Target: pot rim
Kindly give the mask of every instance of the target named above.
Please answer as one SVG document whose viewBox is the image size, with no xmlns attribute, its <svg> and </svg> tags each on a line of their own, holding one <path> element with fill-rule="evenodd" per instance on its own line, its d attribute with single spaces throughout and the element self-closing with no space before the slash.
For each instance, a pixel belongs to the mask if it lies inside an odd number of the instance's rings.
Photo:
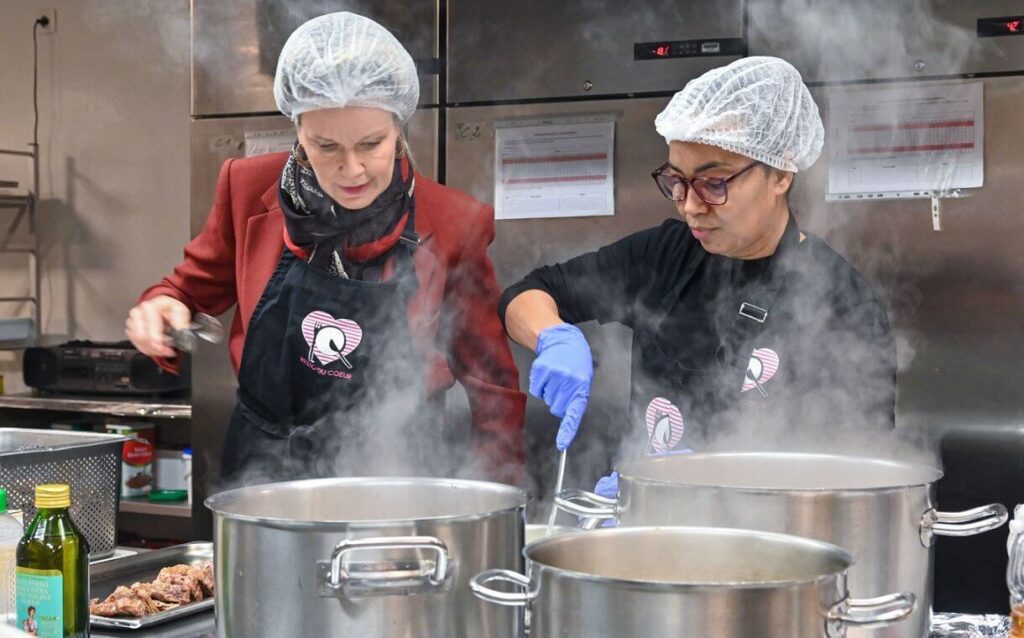
<svg viewBox="0 0 1024 638">
<path fill-rule="evenodd" d="M 217 493 L 205 499 L 204 506 L 217 517 L 281 529 L 298 529 L 309 530 L 342 526 L 346 528 L 373 529 L 428 522 L 443 522 L 447 523 L 479 521 L 500 514 L 518 511 L 525 512 L 527 497 L 525 490 L 515 486 L 495 482 L 464 479 L 449 479 L 434 477 L 338 477 L 319 479 L 306 479 L 239 487 Z M 407 517 L 366 520 L 336 519 L 306 520 L 269 516 L 259 516 L 228 511 L 224 507 L 226 502 L 231 503 L 242 494 L 272 489 L 279 490 L 300 487 L 316 488 L 323 485 L 369 485 L 399 484 L 421 486 L 427 484 L 479 489 L 483 488 L 515 497 L 516 505 L 483 512 L 411 518 Z"/>
<path fill-rule="evenodd" d="M 885 458 L 823 453 L 757 452 L 743 451 L 745 452 L 708 452 L 674 456 L 648 457 L 631 458 L 621 462 L 620 467 L 657 462 L 661 459 L 681 460 L 714 457 L 749 457 L 766 458 L 781 457 L 791 459 L 807 459 L 847 461 L 853 460 L 896 466 L 906 469 L 934 475 L 933 480 L 908 482 L 872 487 L 775 487 L 760 485 L 723 485 L 710 482 L 697 482 L 690 480 L 674 480 L 639 476 L 620 469 L 619 476 L 631 482 L 727 490 L 737 490 L 753 492 L 826 493 L 835 492 L 873 493 L 931 486 L 938 481 L 944 474 L 941 469 L 928 465 L 916 463 L 907 463 Z"/>
<path fill-rule="evenodd" d="M 826 542 L 795 535 L 736 528 L 717 527 L 663 526 L 633 526 L 616 528 L 605 528 L 589 531 L 581 535 L 565 535 L 538 540 L 524 547 L 522 552 L 529 565 L 536 564 L 539 568 L 587 582 L 667 591 L 701 589 L 737 589 L 752 590 L 816 584 L 828 579 L 838 577 L 850 571 L 856 561 L 851 553 L 843 548 Z M 573 539 L 584 539 L 604 535 L 640 535 L 646 533 L 679 533 L 683 531 L 717 535 L 757 537 L 783 541 L 837 554 L 847 565 L 835 572 L 819 574 L 809 578 L 770 580 L 751 582 L 717 582 L 711 583 L 651 580 L 602 576 L 554 566 L 533 558 L 531 554 L 540 551 L 545 545 L 560 543 L 572 544 Z"/>
</svg>

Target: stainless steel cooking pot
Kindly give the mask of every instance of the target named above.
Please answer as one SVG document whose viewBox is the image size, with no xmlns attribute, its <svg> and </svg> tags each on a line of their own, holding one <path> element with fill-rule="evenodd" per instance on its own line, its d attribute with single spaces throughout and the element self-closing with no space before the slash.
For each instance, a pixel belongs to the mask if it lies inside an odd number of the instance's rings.
<svg viewBox="0 0 1024 638">
<path fill-rule="evenodd" d="M 826 543 L 781 534 L 717 528 L 640 528 L 601 529 L 587 534 L 568 534 L 535 542 L 526 548 L 528 576 L 501 569 L 484 571 L 469 582 L 477 596 L 498 605 L 530 607 L 530 638 L 618 636 L 640 637 L 791 638 L 844 637 L 847 626 L 880 627 L 907 617 L 915 606 L 913 594 L 898 593 L 867 600 L 852 600 L 847 595 L 846 572 L 853 560 L 847 551 Z"/>
<path fill-rule="evenodd" d="M 564 510 L 596 520 L 617 519 L 622 526 L 672 525 L 716 526 L 786 533 L 828 542 L 850 550 L 857 562 L 850 571 L 850 592 L 859 598 L 881 591 L 905 591 L 914 593 L 920 605 L 908 621 L 871 634 L 854 628 L 849 634 L 857 638 L 927 638 L 933 589 L 933 546 L 936 536 L 968 536 L 996 528 L 1006 521 L 1007 511 L 1000 503 L 961 512 L 940 512 L 935 509 L 935 484 L 943 473 L 933 467 L 851 456 L 779 453 L 710 453 L 637 459 L 621 464 L 617 501 L 578 490 L 563 491 L 555 500 Z"/>
<path fill-rule="evenodd" d="M 504 485 L 472 481 L 419 478 L 338 478 L 252 486 L 219 493 L 205 501 L 214 514 L 217 634 L 220 638 L 280 638 L 284 636 L 330 636 L 334 638 L 365 638 L 369 636 L 442 636 L 454 638 L 513 638 L 522 634 L 522 620 L 516 610 L 488 605 L 475 598 L 468 587 L 469 577 L 496 565 L 512 570 L 521 569 L 526 495 L 522 490 Z"/>
<path fill-rule="evenodd" d="M 525 528 L 525 538 L 524 543 L 528 545 L 539 540 L 552 536 L 569 533 L 580 532 L 580 528 L 557 525 L 553 526 L 549 529 L 549 525 L 543 524 L 527 524 Z"/>
</svg>

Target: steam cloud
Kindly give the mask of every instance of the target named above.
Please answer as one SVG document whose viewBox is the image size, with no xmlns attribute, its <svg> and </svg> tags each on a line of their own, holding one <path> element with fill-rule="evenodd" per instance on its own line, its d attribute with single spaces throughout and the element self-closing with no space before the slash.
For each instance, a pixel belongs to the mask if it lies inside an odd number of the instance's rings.
<svg viewBox="0 0 1024 638">
<path fill-rule="evenodd" d="M 755 54 L 776 54 L 791 60 L 808 78 L 839 82 L 863 78 L 914 78 L 919 71 L 906 63 L 916 57 L 915 43 L 942 42 L 945 46 L 922 49 L 923 70 L 955 68 L 968 57 L 974 34 L 941 19 L 930 0 L 907 0 L 896 12 L 890 0 L 818 3 L 811 0 L 751 0 L 749 4 L 750 32 L 764 50 L 751 50 Z M 864 426 L 861 395 L 872 388 L 846 388 L 829 402 L 802 405 L 787 413 L 735 414 L 732 427 L 705 433 L 687 432 L 684 443 L 700 450 L 767 450 L 839 453 L 938 464 L 932 443 L 919 432 L 885 431 Z M 341 445 L 333 470 L 342 475 L 436 475 L 478 478 L 485 473 L 466 441 L 469 429 L 464 422 L 447 425 L 441 440 L 433 428 L 410 428 L 409 406 L 417 405 L 422 386 L 378 387 L 383 408 L 375 413 L 327 417 L 320 425 L 336 432 Z M 590 411 L 570 452 L 566 486 L 589 487 L 600 476 L 610 472 L 615 461 L 636 455 L 637 424 L 629 424 L 626 408 L 602 405 L 602 412 Z M 847 220 L 822 206 L 826 162 L 825 155 L 811 171 L 798 175 L 792 197 L 794 212 L 801 226 L 825 237 L 842 254 L 846 245 L 865 245 L 864 237 L 843 236 L 853 228 Z M 882 234 L 874 240 L 875 249 L 857 254 L 859 269 L 873 279 L 884 306 L 901 311 L 915 306 L 919 292 L 905 285 L 893 286 L 887 275 L 894 267 L 892 239 Z M 597 369 L 598 383 L 629 384 L 620 364 L 631 356 L 616 328 L 583 326 L 598 358 L 606 363 Z M 547 410 L 532 398 L 527 420 L 537 420 L 547 433 L 537 455 L 529 460 L 530 482 L 545 499 L 556 460 L 553 442 L 557 419 L 541 414 Z M 602 49 L 599 43 L 615 41 L 599 23 L 607 3 L 585 3 L 577 18 L 583 39 Z M 324 1 L 300 4 L 274 3 L 294 27 L 315 13 L 339 10 L 337 3 Z M 831 335 L 835 347 L 846 347 L 846 374 L 876 368 L 877 362 L 836 333 Z M 589 237 L 580 237 L 581 222 L 573 219 L 571 233 L 552 228 L 552 237 L 571 236 L 575 246 L 603 244 L 607 233 L 595 228 Z M 518 275 L 524 274 L 548 257 L 546 248 L 530 242 L 522 245 Z M 914 356 L 914 334 L 897 326 L 894 331 L 902 370 Z M 828 95 L 849 87 L 813 87 L 828 128 Z M 664 17 L 662 8 L 628 18 L 649 25 L 655 34 Z M 828 393 L 838 371 L 822 365 L 821 392 Z M 812 317 L 819 309 L 805 308 L 810 324 L 829 331 L 824 317 Z M 515 352 L 521 370 L 528 370 L 533 353 Z M 396 351 L 393 358 L 399 378 L 408 354 Z M 636 171 L 637 166 L 616 166 L 622 184 L 624 171 Z M 675 214 L 668 202 L 662 201 L 665 217 Z M 514 233 L 514 226 L 506 224 L 498 232 Z M 586 222 L 598 227 L 607 220 L 599 219 Z M 356 2 L 347 9 L 365 13 Z M 939 184 L 949 175 L 938 172 L 936 178 Z M 515 238 L 504 236 L 497 241 L 515 243 Z M 508 264 L 496 264 L 500 271 L 509 269 Z M 619 204 L 627 203 L 620 189 Z M 808 338 L 821 341 L 821 333 Z"/>
</svg>

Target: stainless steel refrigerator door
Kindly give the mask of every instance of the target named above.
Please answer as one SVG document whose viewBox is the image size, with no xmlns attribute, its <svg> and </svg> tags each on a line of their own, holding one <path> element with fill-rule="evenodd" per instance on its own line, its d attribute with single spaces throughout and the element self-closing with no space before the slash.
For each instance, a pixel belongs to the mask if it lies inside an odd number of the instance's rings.
<svg viewBox="0 0 1024 638">
<path fill-rule="evenodd" d="M 561 103 L 453 108 L 447 110 L 447 183 L 483 201 L 494 202 L 494 122 L 507 119 L 602 114 L 614 114 L 616 122 L 614 159 L 615 189 L 615 215 L 599 217 L 497 221 L 496 238 L 489 252 L 502 287 L 513 283 L 537 266 L 557 262 L 599 247 L 638 230 L 655 226 L 676 214 L 673 204 L 659 193 L 649 173 L 667 160 L 668 146 L 654 130 L 653 119 L 667 103 L 668 97 L 581 103 Z M 617 440 L 627 430 L 629 392 L 631 331 L 619 325 L 583 324 L 594 355 L 596 371 L 591 399 L 578 440 L 574 443 L 569 470 L 593 482 L 593 462 L 581 460 L 592 453 L 600 457 L 613 455 Z M 538 453 L 530 453 L 531 464 L 551 461 L 557 422 L 541 401 L 530 398 L 527 410 L 528 439 L 543 447 Z M 525 389 L 534 353 L 514 345 L 513 350 L 520 372 L 521 383 Z"/>
<path fill-rule="evenodd" d="M 592 0 L 512 0 L 448 0 L 448 102 L 458 104 L 504 100 L 678 91 L 689 78 L 738 58 L 734 55 L 645 60 L 634 60 L 634 44 L 660 41 L 705 40 L 743 37 L 743 0 L 705 0 L 654 3 L 647 0 L 620 0 L 616 2 L 596 2 Z"/>
<path fill-rule="evenodd" d="M 977 19 L 1024 14 L 1024 5 L 1017 0 L 976 0 L 969 2 L 923 0 L 813 0 L 749 0 L 749 54 L 780 56 L 791 62 L 800 70 L 806 82 L 835 82 L 876 79 L 915 78 L 1024 70 L 1024 36 L 977 37 Z"/>
<path fill-rule="evenodd" d="M 194 475 L 194 515 L 196 519 L 196 533 L 209 537 L 213 519 L 202 504 L 217 474 L 224 435 L 235 403 L 236 377 L 230 364 L 226 342 L 216 346 L 204 343 L 193 355 L 192 376 Z M 216 183 L 222 165 L 228 158 L 244 156 L 245 132 L 291 130 L 294 125 L 284 116 L 260 117 L 221 118 L 194 120 L 191 125 L 191 233 L 193 237 L 202 231 L 212 205 Z M 437 156 L 436 130 L 438 114 L 436 109 L 421 109 L 413 116 L 409 126 L 409 141 L 416 158 L 418 171 L 433 178 L 436 174 Z M 234 308 L 220 318 L 224 326 L 230 326 L 234 315 Z"/>
<path fill-rule="evenodd" d="M 1020 131 L 1024 126 L 1024 77 L 985 78 L 985 182 L 982 188 L 968 190 L 967 198 L 941 200 L 942 231 L 934 232 L 928 199 L 825 203 L 828 164 L 824 156 L 810 171 L 798 174 L 791 203 L 805 228 L 822 236 L 870 280 L 889 311 L 899 354 L 897 426 L 910 439 L 942 441 L 944 477 L 938 484 L 938 501 L 944 510 L 968 509 L 982 503 L 1001 502 L 1011 507 L 1022 500 L 1022 457 L 1024 453 L 1024 407 L 1021 366 L 1024 356 L 1024 252 L 1019 248 L 1024 226 L 1020 202 L 1021 156 Z M 972 538 L 948 538 L 936 544 L 935 610 L 974 613 L 1006 613 L 1005 550 L 997 532 Z M 842 92 L 846 87 L 829 87 L 812 90 L 819 104 L 826 104 L 826 92 Z"/>
<path fill-rule="evenodd" d="M 984 78 L 985 112 L 985 179 L 983 188 L 965 190 L 967 198 L 941 200 L 942 231 L 933 231 L 930 204 L 927 199 L 825 202 L 828 166 L 824 155 L 809 172 L 798 174 L 790 202 L 799 220 L 810 231 L 822 236 L 872 282 L 889 311 L 889 318 L 898 336 L 899 361 L 897 427 L 922 427 L 934 432 L 977 425 L 1020 424 L 1024 408 L 1021 392 L 1020 362 L 1024 360 L 1024 339 L 1020 338 L 1024 304 L 1024 255 L 1018 242 L 1024 232 L 1019 193 L 1021 148 L 1018 135 L 1003 133 L 1024 128 L 1024 80 L 1020 77 Z M 826 104 L 828 92 L 844 92 L 847 87 L 825 87 L 811 91 L 819 104 Z"/>
<path fill-rule="evenodd" d="M 374 19 L 393 32 L 414 58 L 420 71 L 421 105 L 438 104 L 438 82 L 436 64 L 438 53 L 438 0 L 404 0 L 400 3 L 387 3 L 368 0 L 192 0 L 192 112 L 194 116 L 269 113 L 277 111 L 273 95 L 273 81 L 279 54 L 287 38 L 293 30 L 312 17 L 336 11 L 351 11 Z"/>
</svg>

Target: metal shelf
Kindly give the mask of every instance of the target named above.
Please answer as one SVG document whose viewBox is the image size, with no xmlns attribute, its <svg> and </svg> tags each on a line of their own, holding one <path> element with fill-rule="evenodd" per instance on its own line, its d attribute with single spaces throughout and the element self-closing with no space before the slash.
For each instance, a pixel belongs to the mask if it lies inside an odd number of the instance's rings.
<svg viewBox="0 0 1024 638">
<path fill-rule="evenodd" d="M 129 499 L 123 498 L 120 503 L 120 511 L 126 513 L 168 516 L 184 518 L 191 518 L 192 514 L 192 506 L 186 501 L 170 503 L 159 503 L 151 502 L 144 497 Z"/>
<path fill-rule="evenodd" d="M 123 397 L 74 397 L 26 393 L 0 394 L 0 408 L 64 411 L 75 412 L 104 414 L 127 417 L 172 418 L 190 419 L 192 414 L 192 407 L 189 399 L 127 399 Z"/>
<path fill-rule="evenodd" d="M 27 340 L 29 345 L 35 345 L 42 330 L 40 242 L 36 222 L 40 183 L 39 166 L 39 146 L 37 140 L 29 144 L 30 151 L 0 149 L 0 155 L 29 158 L 32 169 L 31 181 L 25 194 L 0 193 L 0 210 L 15 211 L 9 224 L 0 236 L 0 253 L 12 252 L 28 255 L 29 294 L 24 297 L 12 297 L 0 299 L 0 303 L 32 303 L 32 336 Z M 12 242 L 23 220 L 27 221 L 28 233 L 31 247 L 11 247 Z M 5 188 L 17 187 L 17 182 L 10 180 L 0 180 L 0 184 Z"/>
<path fill-rule="evenodd" d="M 7 208 L 21 208 L 35 203 L 31 195 L 0 195 L 0 207 Z"/>
</svg>

